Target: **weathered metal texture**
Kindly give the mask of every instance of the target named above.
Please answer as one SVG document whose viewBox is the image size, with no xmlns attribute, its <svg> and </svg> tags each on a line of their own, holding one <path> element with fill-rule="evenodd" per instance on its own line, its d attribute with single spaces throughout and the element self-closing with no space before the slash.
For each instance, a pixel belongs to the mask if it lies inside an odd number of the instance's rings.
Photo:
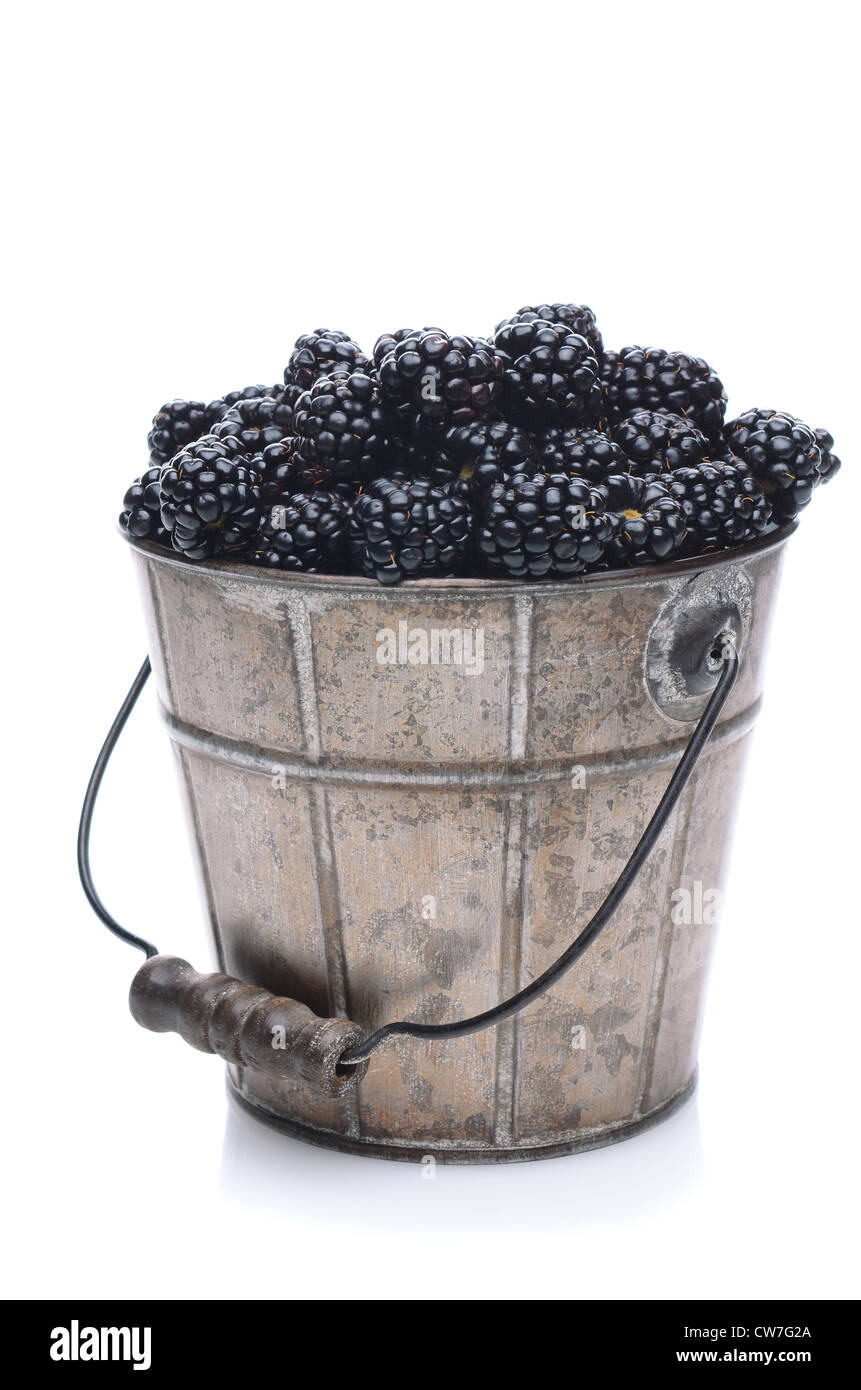
<svg viewBox="0 0 861 1390">
<path fill-rule="evenodd" d="M 455 1042 L 396 1038 L 375 1054 L 358 1088 L 336 1099 L 299 1081 L 278 1081 L 250 1068 L 230 1067 L 234 1091 L 256 1113 L 314 1142 L 398 1158 L 482 1161 L 541 1157 L 611 1142 L 667 1114 L 693 1087 L 707 970 L 716 927 L 695 917 L 703 896 L 723 886 L 728 840 L 749 731 L 759 709 L 765 644 L 787 533 L 719 557 L 559 585 L 526 586 L 477 580 L 427 582 L 387 590 L 365 580 L 274 574 L 229 564 L 192 566 L 146 544 L 134 546 L 151 630 L 151 656 L 163 710 L 182 763 L 219 967 L 247 982 L 372 1029 L 400 1017 L 434 1023 L 472 1015 L 501 1001 L 549 965 L 597 908 L 642 833 L 707 698 L 708 688 L 694 668 L 717 630 L 729 631 L 741 651 L 740 675 L 703 760 L 628 899 L 580 965 L 517 1019 Z M 484 632 L 483 664 L 380 664 L 381 632 Z M 675 889 L 690 889 L 695 921 L 676 926 L 671 915 Z"/>
</svg>

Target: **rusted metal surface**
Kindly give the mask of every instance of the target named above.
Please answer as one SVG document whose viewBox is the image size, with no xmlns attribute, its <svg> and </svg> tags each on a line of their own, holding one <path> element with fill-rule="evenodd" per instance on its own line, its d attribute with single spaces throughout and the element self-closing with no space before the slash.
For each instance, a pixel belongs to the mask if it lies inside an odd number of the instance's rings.
<svg viewBox="0 0 861 1390">
<path fill-rule="evenodd" d="M 134 547 L 151 631 L 151 657 L 165 717 L 183 768 L 219 966 L 242 980 L 372 1030 L 396 1017 L 436 1022 L 472 1015 L 501 1001 L 549 965 L 598 906 L 636 843 L 707 700 L 710 677 L 701 670 L 703 651 L 719 630 L 730 632 L 741 653 L 741 673 L 698 770 L 625 904 L 575 970 L 516 1020 L 454 1042 L 398 1038 L 376 1053 L 358 1087 L 337 1099 L 302 1081 L 231 1065 L 231 1084 L 254 1111 L 313 1141 L 393 1157 L 483 1161 L 546 1156 L 607 1143 L 667 1114 L 693 1086 L 706 979 L 745 749 L 761 696 L 764 651 L 786 533 L 716 559 L 565 584 L 527 586 L 476 580 L 427 582 L 385 590 L 369 581 L 267 573 L 230 564 L 191 566 L 145 544 Z"/>
</svg>

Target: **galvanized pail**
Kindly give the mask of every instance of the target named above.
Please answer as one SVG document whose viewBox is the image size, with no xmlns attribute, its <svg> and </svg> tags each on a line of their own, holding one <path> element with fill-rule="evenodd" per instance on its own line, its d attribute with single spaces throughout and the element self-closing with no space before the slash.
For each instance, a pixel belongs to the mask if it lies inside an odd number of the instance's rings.
<svg viewBox="0 0 861 1390">
<path fill-rule="evenodd" d="M 231 563 L 191 565 L 146 542 L 133 546 L 150 626 L 151 656 L 163 713 L 182 766 L 219 967 L 242 980 L 372 1030 L 393 1018 L 436 1022 L 468 1016 L 494 1006 L 546 968 L 594 911 L 642 833 L 714 685 L 701 672 L 702 649 L 718 632 L 730 633 L 741 658 L 738 679 L 692 780 L 624 904 L 576 969 L 517 1018 L 458 1040 L 396 1038 L 374 1056 L 359 1084 L 334 1097 L 300 1078 L 288 1082 L 249 1066 L 230 1066 L 233 1091 L 255 1114 L 315 1143 L 397 1159 L 436 1158 L 470 1162 L 547 1157 L 620 1139 L 670 1113 L 693 1090 L 706 977 L 745 750 L 760 703 L 765 646 L 788 529 L 737 550 L 660 567 L 533 585 L 470 579 L 423 581 L 388 590 L 364 579 L 273 573 Z"/>
</svg>

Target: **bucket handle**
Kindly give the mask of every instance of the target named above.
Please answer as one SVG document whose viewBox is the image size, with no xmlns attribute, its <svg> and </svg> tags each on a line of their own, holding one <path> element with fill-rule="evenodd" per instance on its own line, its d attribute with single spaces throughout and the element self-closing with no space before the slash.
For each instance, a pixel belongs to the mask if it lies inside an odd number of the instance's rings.
<svg viewBox="0 0 861 1390">
<path fill-rule="evenodd" d="M 361 1027 L 343 1018 L 320 1019 L 305 1004 L 273 994 L 222 973 L 198 974 L 185 960 L 160 954 L 152 943 L 127 931 L 107 911 L 93 884 L 89 852 L 92 818 L 101 781 L 113 750 L 151 671 L 149 658 L 143 663 L 117 715 L 95 763 L 84 800 L 78 834 L 78 868 L 82 886 L 92 908 L 110 931 L 148 957 L 133 979 L 128 1000 L 133 1017 L 144 1028 L 157 1032 L 177 1032 L 195 1049 L 220 1055 L 229 1063 L 267 1072 L 277 1081 L 302 1081 L 336 1098 L 354 1089 L 365 1073 L 370 1056 L 391 1036 L 452 1039 L 470 1035 L 509 1019 L 553 987 L 588 950 L 626 896 L 664 828 L 692 774 L 735 683 L 740 660 L 732 637 L 723 630 L 706 645 L 699 664 L 717 682 L 665 791 L 639 841 L 601 906 L 573 942 L 546 971 L 503 1003 L 470 1018 L 439 1025 L 405 1021 L 390 1022 L 366 1037 Z"/>
</svg>

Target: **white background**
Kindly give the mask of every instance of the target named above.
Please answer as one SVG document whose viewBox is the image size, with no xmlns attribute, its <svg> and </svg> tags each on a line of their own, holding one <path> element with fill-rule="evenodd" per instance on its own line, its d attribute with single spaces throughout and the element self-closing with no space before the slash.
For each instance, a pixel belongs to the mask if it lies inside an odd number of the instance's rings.
<svg viewBox="0 0 861 1390">
<path fill-rule="evenodd" d="M 5 232 L 5 734 L 4 1167 L 6 1291 L 10 1296 L 323 1297 L 372 1288 L 380 1298 L 812 1297 L 857 1295 L 858 985 L 857 831 L 858 575 L 855 45 L 847 5 L 427 4 L 97 4 L 22 6 L 8 19 L 3 128 L 12 147 Z M 762 718 L 749 768 L 705 1032 L 699 1098 L 661 1127 L 621 1146 L 555 1162 L 436 1172 L 321 1152 L 278 1137 L 227 1107 L 220 1063 L 132 1025 L 124 997 L 138 958 L 99 927 L 75 884 L 74 839 L 79 802 L 98 745 L 146 647 L 116 513 L 126 485 L 144 465 L 148 421 L 162 400 L 279 379 L 295 335 L 321 324 L 348 329 L 368 347 L 380 331 L 416 322 L 481 333 L 526 301 L 583 300 L 595 308 L 608 345 L 647 342 L 707 355 L 728 385 L 732 415 L 755 404 L 787 409 L 836 435 L 845 471 L 814 500 L 789 551 Z M 169 749 L 148 691 L 106 782 L 94 856 L 105 899 L 125 921 L 203 966 L 204 928 Z M 348 1277 L 334 1290 L 327 1273 L 333 1254 Z"/>
</svg>

